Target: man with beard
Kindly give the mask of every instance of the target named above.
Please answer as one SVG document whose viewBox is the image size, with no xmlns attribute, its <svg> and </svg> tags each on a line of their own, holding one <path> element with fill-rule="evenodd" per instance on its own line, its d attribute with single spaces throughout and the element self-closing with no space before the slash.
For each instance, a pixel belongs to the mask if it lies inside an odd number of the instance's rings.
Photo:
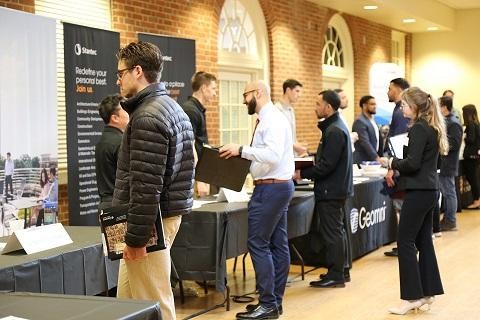
<svg viewBox="0 0 480 320">
<path fill-rule="evenodd" d="M 247 305 L 246 312 L 237 313 L 237 319 L 277 319 L 283 312 L 282 304 L 290 263 L 287 229 L 287 211 L 294 189 L 292 178 L 294 170 L 293 142 L 291 129 L 287 119 L 271 102 L 269 85 L 262 81 L 255 81 L 247 85 L 243 94 L 244 104 L 248 106 L 249 115 L 256 113 L 258 118 L 251 146 L 241 146 L 237 144 L 228 144 L 220 148 L 220 156 L 227 158 L 238 156 L 251 160 L 250 172 L 254 180 L 255 188 L 248 206 L 248 249 L 252 259 L 256 277 L 256 287 L 259 292 L 259 303 Z"/>
<path fill-rule="evenodd" d="M 378 126 L 375 121 L 374 116 L 376 113 L 376 102 L 373 96 L 368 95 L 361 98 L 359 104 L 362 111 L 360 115 L 355 121 L 353 125 L 352 130 L 358 134 L 358 139 L 355 145 L 355 149 L 353 156 L 354 163 L 362 163 L 362 161 L 379 161 L 383 152 L 382 147 L 383 145 Z"/>
<path fill-rule="evenodd" d="M 344 231 L 345 203 L 347 198 L 353 196 L 352 152 L 348 129 L 340 119 L 338 110 L 340 106 L 340 99 L 337 93 L 331 90 L 326 90 L 318 93 L 315 111 L 318 119 L 325 119 L 317 124 L 322 133 L 316 156 L 316 165 L 296 172 L 294 178 L 306 178 L 314 180 L 315 208 L 315 213 L 321 222 L 318 227 L 318 231 L 324 240 L 328 260 L 331 264 L 328 268 L 328 272 L 318 281 L 310 281 L 310 286 L 320 288 L 345 287 L 346 278 L 349 278 L 348 269 L 345 271 L 345 252 Z"/>
<path fill-rule="evenodd" d="M 409 119 L 405 118 L 401 109 L 401 93 L 405 90 L 410 87 L 410 86 L 407 80 L 403 78 L 398 78 L 391 80 L 388 90 L 387 94 L 390 102 L 394 102 L 395 106 L 392 115 L 388 136 L 387 138 L 408 132 L 408 127 Z"/>
</svg>

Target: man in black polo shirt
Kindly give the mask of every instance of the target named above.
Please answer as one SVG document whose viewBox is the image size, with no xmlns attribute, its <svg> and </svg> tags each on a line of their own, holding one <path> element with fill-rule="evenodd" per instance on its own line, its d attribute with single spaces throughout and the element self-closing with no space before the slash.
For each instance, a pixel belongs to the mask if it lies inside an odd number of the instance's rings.
<svg viewBox="0 0 480 320">
<path fill-rule="evenodd" d="M 201 156 L 204 144 L 208 144 L 208 138 L 206 122 L 206 109 L 204 106 L 209 103 L 213 102 L 217 95 L 216 91 L 217 91 L 216 77 L 208 72 L 200 71 L 194 74 L 192 78 L 192 89 L 193 93 L 183 105 L 182 108 L 188 116 L 192 125 L 195 137 L 195 150 L 199 158 Z M 209 194 L 209 185 L 198 180 L 196 183 L 197 194 L 201 197 L 205 196 Z"/>
<path fill-rule="evenodd" d="M 111 206 L 112 197 L 115 185 L 115 178 L 117 166 L 118 151 L 122 140 L 123 133 L 129 121 L 129 114 L 119 105 L 122 98 L 119 94 L 107 96 L 101 103 L 98 108 L 99 113 L 106 125 L 99 141 L 96 145 L 95 152 L 96 177 L 98 192 L 100 197 L 99 210 L 107 208 Z"/>
</svg>

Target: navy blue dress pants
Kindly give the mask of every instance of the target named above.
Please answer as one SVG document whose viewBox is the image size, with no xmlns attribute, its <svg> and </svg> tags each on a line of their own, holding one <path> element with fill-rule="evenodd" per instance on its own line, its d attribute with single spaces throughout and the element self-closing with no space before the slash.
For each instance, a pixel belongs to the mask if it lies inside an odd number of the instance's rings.
<svg viewBox="0 0 480 320">
<path fill-rule="evenodd" d="M 292 180 L 284 183 L 262 184 L 256 186 L 248 206 L 248 249 L 251 256 L 256 277 L 256 287 L 259 292 L 259 301 L 262 306 L 269 308 L 281 305 L 289 272 L 290 258 L 287 229 L 287 215 L 288 207 L 293 195 L 294 187 Z"/>
</svg>

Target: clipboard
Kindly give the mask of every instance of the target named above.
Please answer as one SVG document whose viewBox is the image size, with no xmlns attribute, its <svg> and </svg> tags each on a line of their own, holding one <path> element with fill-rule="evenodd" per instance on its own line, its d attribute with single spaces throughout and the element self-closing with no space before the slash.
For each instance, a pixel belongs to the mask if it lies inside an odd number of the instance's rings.
<svg viewBox="0 0 480 320">
<path fill-rule="evenodd" d="M 249 172 L 251 161 L 238 156 L 227 159 L 220 157 L 218 148 L 213 148 L 205 145 L 195 170 L 195 179 L 207 183 L 217 186 L 222 187 L 236 191 L 241 191 L 247 175 Z"/>
</svg>

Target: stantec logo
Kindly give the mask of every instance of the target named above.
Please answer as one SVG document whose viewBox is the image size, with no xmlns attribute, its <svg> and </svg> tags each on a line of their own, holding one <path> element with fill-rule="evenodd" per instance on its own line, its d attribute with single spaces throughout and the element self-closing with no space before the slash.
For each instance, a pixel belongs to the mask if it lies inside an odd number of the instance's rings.
<svg viewBox="0 0 480 320">
<path fill-rule="evenodd" d="M 97 50 L 93 49 L 88 49 L 90 48 L 82 47 L 79 43 L 75 44 L 74 49 L 76 55 L 86 54 L 87 55 L 97 55 Z"/>
<path fill-rule="evenodd" d="M 368 228 L 374 225 L 385 221 L 386 217 L 386 206 L 384 201 L 383 206 L 379 208 L 376 208 L 368 212 L 365 207 L 361 207 L 361 209 L 353 208 L 350 213 L 351 230 L 352 234 L 356 233 L 358 230 L 358 228 L 363 229 Z"/>
</svg>

